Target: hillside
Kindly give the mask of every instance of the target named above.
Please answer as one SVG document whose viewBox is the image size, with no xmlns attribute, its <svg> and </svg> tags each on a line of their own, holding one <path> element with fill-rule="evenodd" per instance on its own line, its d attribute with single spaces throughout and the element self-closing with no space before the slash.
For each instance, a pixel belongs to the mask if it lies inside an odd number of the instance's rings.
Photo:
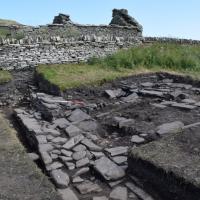
<svg viewBox="0 0 200 200">
<path fill-rule="evenodd" d="M 5 25 L 19 25 L 21 24 L 13 20 L 1 19 L 0 20 L 0 26 Z"/>
</svg>

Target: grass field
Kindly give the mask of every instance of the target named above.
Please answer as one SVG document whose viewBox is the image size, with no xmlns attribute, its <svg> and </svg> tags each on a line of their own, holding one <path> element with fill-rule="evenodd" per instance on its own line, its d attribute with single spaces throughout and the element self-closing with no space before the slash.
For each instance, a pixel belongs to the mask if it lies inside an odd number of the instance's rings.
<svg viewBox="0 0 200 200">
<path fill-rule="evenodd" d="M 103 59 L 99 59 L 95 58 L 90 59 L 87 64 L 69 65 L 65 64 L 61 65 L 42 65 L 37 68 L 37 72 L 50 82 L 58 86 L 62 90 L 85 85 L 98 85 L 110 80 L 113 80 L 117 78 L 122 77 L 128 76 L 140 73 L 164 71 L 168 72 L 185 74 L 190 75 L 196 78 L 200 78 L 200 46 L 192 46 L 172 44 L 155 44 L 151 45 L 145 46 L 140 47 L 132 48 L 128 50 L 122 50 L 114 54 Z"/>
</svg>

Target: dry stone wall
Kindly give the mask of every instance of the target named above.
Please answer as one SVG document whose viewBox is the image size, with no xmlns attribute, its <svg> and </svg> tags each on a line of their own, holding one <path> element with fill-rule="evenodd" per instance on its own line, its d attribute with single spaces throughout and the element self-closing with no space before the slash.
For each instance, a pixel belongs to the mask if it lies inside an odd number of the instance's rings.
<svg viewBox="0 0 200 200">
<path fill-rule="evenodd" d="M 71 26 L 63 25 L 51 25 L 47 26 L 42 26 L 38 28 L 34 27 L 25 27 L 18 29 L 12 29 L 12 38 L 0 38 L 0 68 L 6 70 L 15 70 L 34 67 L 39 64 L 56 64 L 72 62 L 75 63 L 87 60 L 92 57 L 102 57 L 113 53 L 122 48 L 126 48 L 141 43 L 141 34 L 134 28 L 115 26 L 93 26 L 75 25 Z M 23 38 L 19 39 L 15 37 L 17 35 L 25 36 Z"/>
<path fill-rule="evenodd" d="M 166 37 L 144 37 L 143 40 L 144 43 L 153 43 L 157 42 L 162 43 L 171 43 L 178 44 L 193 45 L 199 45 L 200 43 L 200 41 L 199 40 L 185 39 L 174 38 Z"/>
</svg>

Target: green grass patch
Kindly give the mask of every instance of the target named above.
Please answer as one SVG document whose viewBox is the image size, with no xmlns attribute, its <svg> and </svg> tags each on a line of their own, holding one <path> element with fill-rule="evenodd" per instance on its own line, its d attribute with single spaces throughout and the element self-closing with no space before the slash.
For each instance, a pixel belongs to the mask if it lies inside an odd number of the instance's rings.
<svg viewBox="0 0 200 200">
<path fill-rule="evenodd" d="M 117 70 L 99 66 L 97 65 L 86 65 L 88 64 L 70 65 L 64 64 L 62 65 L 41 65 L 37 67 L 37 72 L 40 74 L 47 80 L 51 83 L 56 85 L 62 90 L 78 87 L 86 85 L 100 85 L 110 80 L 112 80 L 122 76 L 128 76 L 132 70 L 128 69 L 123 69 L 123 71 L 119 69 Z"/>
<path fill-rule="evenodd" d="M 11 34 L 11 30 L 10 32 L 9 28 L 5 27 L 0 27 L 0 37 L 4 38 L 10 36 Z"/>
<path fill-rule="evenodd" d="M 108 81 L 116 79 L 116 78 L 128 76 L 140 73 L 166 71 L 164 72 L 178 73 L 190 75 L 196 78 L 200 79 L 200 46 L 181 45 L 173 44 L 154 44 L 152 45 L 142 46 L 120 51 L 115 54 L 106 57 L 102 59 L 93 58 L 89 60 L 88 64 L 82 64 L 74 65 L 70 64 L 56 65 L 42 65 L 37 68 L 37 72 L 50 82 L 58 86 L 62 90 L 78 87 L 85 85 L 100 85 Z"/>
<path fill-rule="evenodd" d="M 93 58 L 88 62 L 92 65 L 97 64 L 117 69 L 118 68 L 134 68 L 139 66 L 143 66 L 147 68 L 151 68 L 158 67 L 163 69 L 182 70 L 186 70 L 193 71 L 200 70 L 200 45 L 190 45 L 168 44 L 163 44 L 158 43 L 151 45 L 141 46 L 127 50 L 122 50 L 114 54 L 103 59 L 97 59 Z"/>
<path fill-rule="evenodd" d="M 12 80 L 12 76 L 10 72 L 6 71 L 0 71 L 0 84 L 3 84 L 8 82 Z"/>
</svg>

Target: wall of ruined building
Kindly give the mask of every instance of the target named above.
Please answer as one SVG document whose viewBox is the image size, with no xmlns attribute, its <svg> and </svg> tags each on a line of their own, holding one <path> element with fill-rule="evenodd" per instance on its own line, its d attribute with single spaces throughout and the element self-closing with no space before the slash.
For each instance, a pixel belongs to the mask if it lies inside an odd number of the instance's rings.
<svg viewBox="0 0 200 200">
<path fill-rule="evenodd" d="M 99 26 L 91 25 L 81 25 L 77 24 L 69 25 L 54 25 L 50 25 L 37 27 L 24 26 L 19 28 L 15 27 L 10 28 L 11 34 L 11 39 L 0 39 L 0 44 L 6 44 L 10 43 L 13 44 L 22 43 L 26 43 L 31 44 L 39 42 L 50 42 L 55 41 L 64 42 L 85 40 L 102 41 L 117 41 L 115 40 L 128 41 L 135 40 L 135 38 L 142 38 L 142 32 L 138 31 L 137 27 L 125 27 L 113 25 L 111 26 L 103 25 Z"/>
<path fill-rule="evenodd" d="M 4 70 L 16 70 L 23 69 L 32 68 L 40 64 L 54 64 L 71 63 L 75 63 L 87 61 L 90 57 L 103 57 L 111 54 L 115 52 L 121 48 L 128 48 L 134 44 L 131 42 L 103 42 L 81 41 L 77 42 L 57 43 L 40 43 L 31 45 L 23 44 L 16 44 L 4 45 L 0 46 L 0 68 Z"/>
<path fill-rule="evenodd" d="M 12 37 L 6 38 L 0 38 L 0 68 L 6 70 L 15 70 L 34 67 L 39 64 L 50 64 L 75 63 L 85 61 L 92 57 L 103 57 L 111 54 L 122 48 L 128 48 L 134 45 L 141 43 L 142 34 L 135 28 L 124 27 L 116 26 L 99 26 L 75 25 L 71 26 L 57 25 L 50 25 L 48 26 L 34 27 L 12 28 Z"/>
</svg>

